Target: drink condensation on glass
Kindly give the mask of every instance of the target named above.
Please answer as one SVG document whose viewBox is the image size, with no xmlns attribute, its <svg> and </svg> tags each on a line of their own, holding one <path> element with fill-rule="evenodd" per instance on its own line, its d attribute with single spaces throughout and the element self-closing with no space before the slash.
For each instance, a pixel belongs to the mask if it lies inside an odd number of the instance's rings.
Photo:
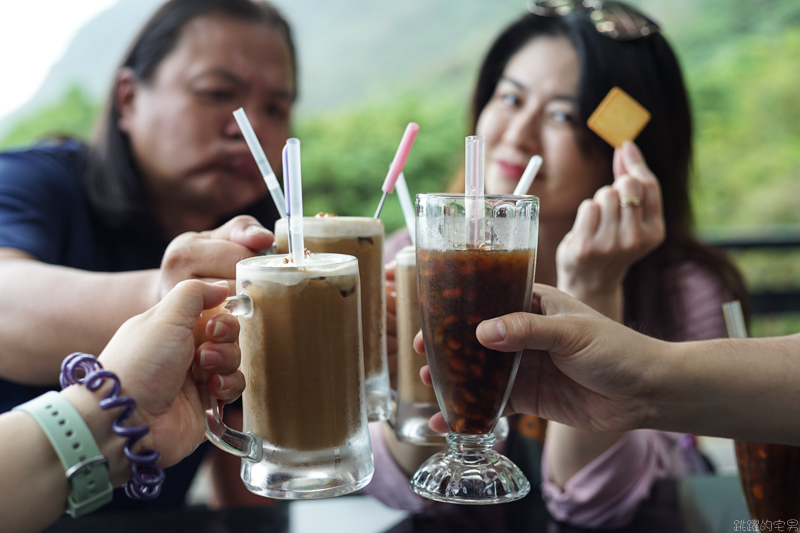
<svg viewBox="0 0 800 533">
<path fill-rule="evenodd" d="M 530 311 L 538 236 L 538 199 L 531 196 L 490 196 L 467 198 L 463 195 L 417 195 L 417 264 L 422 328 L 426 354 L 437 399 L 450 431 L 447 440 L 451 447 L 426 461 L 412 479 L 412 489 L 422 496 L 441 501 L 478 504 L 499 503 L 519 499 L 530 491 L 530 483 L 513 463 L 490 448 L 496 440 L 492 432 L 506 403 L 519 363 L 521 352 L 510 354 L 488 350 L 477 341 L 476 327 L 484 320 L 515 312 Z M 468 230 L 467 199 L 477 204 L 483 215 L 479 246 L 475 247 L 474 225 Z"/>
<path fill-rule="evenodd" d="M 397 295 L 396 300 L 397 342 L 398 347 L 397 358 L 398 371 L 397 378 L 398 391 L 395 418 L 395 432 L 398 440 L 415 445 L 444 445 L 446 435 L 433 431 L 428 425 L 429 418 L 440 411 L 433 388 L 424 385 L 420 378 L 420 369 L 427 364 L 426 356 L 415 351 L 413 347 L 413 340 L 420 328 L 420 318 L 419 295 L 417 282 L 416 251 L 415 246 L 407 246 L 398 252 L 396 256 L 395 282 Z M 509 428 L 507 420 L 502 417 L 493 430 L 498 441 L 506 438 Z"/>
<path fill-rule="evenodd" d="M 358 262 L 354 257 L 335 254 L 314 254 L 307 257 L 305 266 L 293 266 L 287 256 L 254 257 L 237 263 L 237 296 L 229 298 L 228 308 L 240 319 L 241 368 L 248 385 L 243 396 L 244 433 L 225 427 L 219 417 L 217 402 L 205 393 L 207 436 L 219 447 L 242 458 L 241 477 L 246 487 L 256 494 L 279 499 L 315 499 L 342 495 L 359 489 L 370 481 L 374 469 L 366 418 L 360 312 Z"/>
<path fill-rule="evenodd" d="M 312 253 L 332 253 L 352 255 L 358 259 L 361 284 L 361 304 L 367 415 L 370 422 L 390 419 L 392 408 L 387 359 L 386 336 L 386 306 L 384 252 L 384 228 L 382 220 L 364 217 L 317 216 L 313 217 L 304 217 L 303 222 L 305 247 Z M 276 249 L 279 254 L 288 253 L 288 241 L 286 221 L 282 219 L 276 223 L 275 230 Z"/>
</svg>

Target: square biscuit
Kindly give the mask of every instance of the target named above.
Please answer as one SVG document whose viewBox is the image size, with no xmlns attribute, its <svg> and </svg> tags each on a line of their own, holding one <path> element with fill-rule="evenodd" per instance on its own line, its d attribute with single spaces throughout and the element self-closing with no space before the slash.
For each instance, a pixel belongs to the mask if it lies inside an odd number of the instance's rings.
<svg viewBox="0 0 800 533">
<path fill-rule="evenodd" d="M 629 95 L 618 87 L 613 87 L 587 121 L 588 127 L 608 143 L 615 148 L 621 147 L 624 142 L 634 140 L 649 121 L 651 116 L 645 108 Z"/>
</svg>

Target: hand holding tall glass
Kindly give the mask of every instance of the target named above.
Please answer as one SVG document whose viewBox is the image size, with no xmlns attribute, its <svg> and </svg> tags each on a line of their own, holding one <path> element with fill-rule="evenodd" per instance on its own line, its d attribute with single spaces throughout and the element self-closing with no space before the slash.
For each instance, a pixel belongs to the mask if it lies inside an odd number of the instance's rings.
<svg viewBox="0 0 800 533">
<path fill-rule="evenodd" d="M 431 499 L 453 503 L 478 504 L 502 503 L 519 499 L 529 492 L 531 485 L 516 465 L 492 449 L 495 439 L 492 432 L 506 403 L 520 360 L 521 352 L 512 355 L 486 349 L 477 341 L 476 328 L 481 321 L 510 313 L 530 310 L 538 236 L 538 199 L 532 196 L 432 195 L 417 195 L 417 266 L 422 327 L 426 354 L 437 399 L 450 432 L 447 438 L 449 449 L 435 455 L 422 465 L 412 479 L 411 486 L 416 493 Z"/>
</svg>

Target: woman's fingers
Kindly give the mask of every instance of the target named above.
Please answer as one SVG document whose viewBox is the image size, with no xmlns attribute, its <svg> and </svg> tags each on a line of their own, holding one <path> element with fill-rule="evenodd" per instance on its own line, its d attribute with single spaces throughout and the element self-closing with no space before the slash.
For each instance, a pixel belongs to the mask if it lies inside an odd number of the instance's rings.
<svg viewBox="0 0 800 533">
<path fill-rule="evenodd" d="M 235 343 L 220 343 L 206 342 L 197 348 L 195 354 L 194 363 L 196 367 L 204 372 L 228 374 L 233 372 L 239 368 L 241 360 L 241 354 L 239 346 Z"/>
<path fill-rule="evenodd" d="M 588 241 L 592 239 L 597 231 L 601 217 L 601 210 L 600 205 L 591 199 L 586 199 L 580 205 L 577 211 L 576 218 L 572 228 L 569 233 L 570 239 L 574 242 Z"/>
<path fill-rule="evenodd" d="M 629 175 L 643 182 L 653 182 L 657 183 L 657 179 L 647 165 L 641 152 L 637 146 L 632 142 L 627 142 L 623 145 L 621 157 L 625 171 L 619 175 L 615 174 L 615 177 L 620 177 L 623 175 Z"/>
<path fill-rule="evenodd" d="M 225 312 L 223 312 L 212 317 L 206 324 L 205 331 L 207 338 L 212 341 L 218 343 L 232 343 L 238 341 L 239 329 L 239 323 L 238 318 Z"/>
<path fill-rule="evenodd" d="M 212 374 L 209 378 L 207 383 L 208 391 L 213 397 L 226 403 L 231 403 L 240 397 L 245 388 L 245 379 L 243 374 L 238 370 L 229 374 Z"/>
<path fill-rule="evenodd" d="M 431 429 L 439 433 L 447 433 L 449 430 L 443 416 L 441 412 L 432 416 L 428 424 Z"/>
<path fill-rule="evenodd" d="M 601 250 L 611 248 L 616 241 L 620 219 L 620 199 L 619 192 L 611 186 L 604 186 L 599 189 L 594 196 L 594 201 L 600 206 L 600 220 L 594 238 Z"/>
<path fill-rule="evenodd" d="M 620 176 L 627 174 L 624 163 L 623 158 L 622 148 L 615 148 L 613 156 L 612 169 L 615 179 Z"/>
<path fill-rule="evenodd" d="M 241 362 L 241 352 L 239 346 L 236 342 L 239 332 L 239 323 L 237 318 L 231 314 L 222 313 L 211 318 L 206 325 L 206 334 L 209 340 L 200 345 L 195 351 L 194 364 L 197 369 L 209 374 L 207 385 L 210 394 L 228 404 L 238 398 L 244 390 L 245 382 L 243 374 L 238 370 Z"/>
<path fill-rule="evenodd" d="M 416 352 L 420 354 L 424 354 L 425 350 L 423 340 L 422 333 L 420 330 L 416 335 L 413 341 L 413 347 Z"/>
<path fill-rule="evenodd" d="M 420 377 L 423 383 L 428 386 L 432 386 L 432 380 L 429 367 L 430 366 L 426 365 L 420 368 Z"/>
<path fill-rule="evenodd" d="M 647 208 L 644 187 L 638 179 L 628 176 L 622 176 L 616 180 L 613 186 L 619 193 L 620 203 L 619 234 L 620 244 L 624 250 L 629 249 L 636 246 L 640 240 L 640 234 L 643 228 L 644 212 Z"/>
</svg>

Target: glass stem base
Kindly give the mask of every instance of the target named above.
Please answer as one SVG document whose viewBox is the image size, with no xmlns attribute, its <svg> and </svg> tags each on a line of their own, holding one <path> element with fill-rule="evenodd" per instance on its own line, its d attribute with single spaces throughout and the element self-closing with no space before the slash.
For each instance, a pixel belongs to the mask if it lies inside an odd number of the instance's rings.
<svg viewBox="0 0 800 533">
<path fill-rule="evenodd" d="M 448 449 L 433 456 L 422 465 L 412 478 L 410 484 L 413 491 L 421 496 L 437 501 L 461 504 L 492 504 L 510 502 L 526 496 L 530 490 L 530 483 L 516 465 L 504 456 L 491 449 L 496 439 L 493 434 L 481 435 L 461 435 L 450 433 L 447 437 Z"/>
</svg>

